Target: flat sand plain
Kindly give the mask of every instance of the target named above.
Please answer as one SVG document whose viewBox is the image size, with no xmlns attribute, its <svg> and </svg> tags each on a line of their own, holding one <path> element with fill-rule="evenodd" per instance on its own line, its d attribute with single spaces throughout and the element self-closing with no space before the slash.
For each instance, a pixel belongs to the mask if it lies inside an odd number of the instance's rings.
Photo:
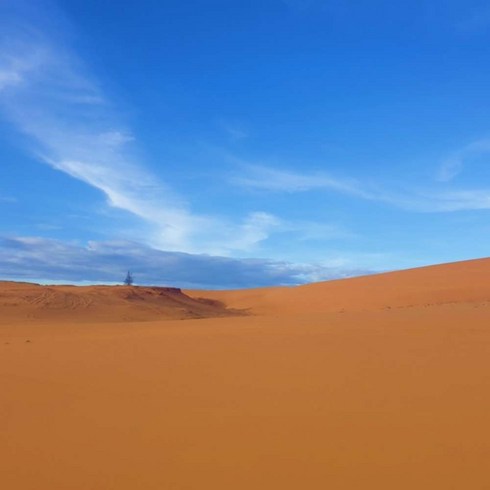
<svg viewBox="0 0 490 490">
<path fill-rule="evenodd" d="M 292 489 L 325 490 L 462 489 L 485 490 L 490 486 L 490 262 L 485 259 L 291 288 L 276 288 L 231 292 L 186 291 L 190 297 L 207 297 L 247 311 L 249 315 L 180 320 L 164 315 L 152 302 L 155 319 L 138 299 L 138 311 L 132 318 L 129 305 L 114 308 L 116 319 L 101 313 L 99 301 L 94 310 L 69 299 L 70 313 L 59 313 L 68 306 L 58 298 L 24 311 L 22 298 L 14 305 L 12 289 L 32 286 L 3 283 L 0 288 L 0 315 L 0 358 L 0 487 L 9 490 L 157 490 Z M 146 322 L 136 320 L 144 309 Z"/>
</svg>

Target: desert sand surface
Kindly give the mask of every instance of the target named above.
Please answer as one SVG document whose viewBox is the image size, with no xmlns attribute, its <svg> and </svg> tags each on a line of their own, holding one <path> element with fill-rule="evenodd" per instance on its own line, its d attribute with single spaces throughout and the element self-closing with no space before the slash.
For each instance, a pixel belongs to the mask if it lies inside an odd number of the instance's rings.
<svg viewBox="0 0 490 490">
<path fill-rule="evenodd" d="M 484 490 L 490 486 L 490 262 L 485 259 L 291 288 L 275 288 L 230 292 L 185 292 L 185 296 L 206 297 L 223 302 L 231 308 L 248 310 L 249 315 L 194 319 L 150 318 L 128 321 L 129 306 L 122 307 L 127 317 L 115 322 L 94 309 L 94 321 L 89 321 L 92 309 L 74 309 L 71 317 L 45 307 L 41 315 L 18 318 L 12 311 L 13 290 L 33 287 L 3 282 L 1 314 L 8 311 L 0 323 L 0 487 L 11 490 L 116 490 L 332 489 L 339 490 L 370 489 L 461 489 Z"/>
</svg>

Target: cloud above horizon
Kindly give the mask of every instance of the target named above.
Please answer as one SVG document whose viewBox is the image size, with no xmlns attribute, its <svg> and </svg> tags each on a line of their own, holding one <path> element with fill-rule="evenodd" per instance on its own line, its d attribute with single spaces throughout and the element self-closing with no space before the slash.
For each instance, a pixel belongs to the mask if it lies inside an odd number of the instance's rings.
<svg viewBox="0 0 490 490">
<path fill-rule="evenodd" d="M 462 148 L 443 161 L 438 170 L 437 179 L 442 182 L 447 182 L 452 180 L 458 176 L 463 171 L 466 164 L 473 159 L 486 155 L 490 155 L 490 138 L 482 138 L 472 142 Z"/>
<path fill-rule="evenodd" d="M 252 211 L 239 221 L 194 212 L 187 201 L 148 169 L 139 154 L 135 135 L 120 119 L 96 79 L 75 52 L 50 37 L 19 17 L 14 29 L 10 28 L 0 38 L 0 108 L 7 120 L 11 122 L 19 132 L 28 137 L 28 150 L 42 162 L 101 191 L 111 206 L 131 213 L 150 225 L 151 231 L 143 238 L 146 243 L 166 250 L 228 254 L 252 250 L 260 241 L 266 240 L 278 222 L 277 218 L 263 211 Z"/>
<path fill-rule="evenodd" d="M 259 165 L 241 163 L 240 167 L 241 171 L 230 178 L 230 183 L 243 188 L 273 193 L 298 193 L 314 191 L 330 191 L 369 201 L 378 201 L 408 211 L 426 213 L 439 213 L 469 210 L 481 210 L 490 209 L 490 189 L 466 189 L 444 186 L 420 186 L 416 189 L 406 186 L 381 186 L 352 179 L 345 179 L 332 176 L 324 172 L 309 173 L 305 172 L 298 172 Z M 453 160 L 449 161 L 441 167 L 440 172 L 445 178 L 439 180 L 448 181 L 455 177 L 462 169 L 465 156 L 471 154 L 482 154 L 490 152 L 490 140 L 479 140 L 468 146 Z"/>
<path fill-rule="evenodd" d="M 360 183 L 354 179 L 349 179 L 333 177 L 324 172 L 310 173 L 299 173 L 260 165 L 244 164 L 238 161 L 239 165 L 244 171 L 241 175 L 234 175 L 231 179 L 231 183 L 241 186 L 246 187 L 275 192 L 304 192 L 314 190 L 330 190 L 354 196 L 369 199 L 372 193 L 363 189 Z"/>
<path fill-rule="evenodd" d="M 228 257 L 162 251 L 138 243 L 126 241 L 100 242 L 91 241 L 85 246 L 75 243 L 66 243 L 62 241 L 37 237 L 0 237 L 0 278 L 6 280 L 45 281 L 48 277 L 50 282 L 91 283 L 121 283 L 128 269 L 133 272 L 137 284 L 154 285 L 165 285 L 186 288 L 211 289 L 228 289 L 283 285 L 288 286 L 324 280 L 368 274 L 373 271 L 337 266 L 327 266 L 319 264 L 297 264 L 285 261 L 278 261 L 267 259 L 236 259 Z"/>
</svg>

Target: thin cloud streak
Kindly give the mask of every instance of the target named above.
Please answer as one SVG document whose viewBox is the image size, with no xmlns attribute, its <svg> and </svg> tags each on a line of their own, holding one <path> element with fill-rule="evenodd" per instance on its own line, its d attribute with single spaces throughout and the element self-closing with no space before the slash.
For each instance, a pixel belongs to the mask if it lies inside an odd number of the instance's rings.
<svg viewBox="0 0 490 490">
<path fill-rule="evenodd" d="M 245 171 L 240 175 L 236 175 L 231 178 L 231 182 L 240 186 L 275 192 L 287 192 L 292 193 L 309 191 L 319 189 L 328 189 L 351 195 L 370 199 L 371 193 L 363 190 L 358 182 L 352 179 L 343 179 L 335 178 L 323 173 L 304 174 L 257 165 L 243 164 L 239 166 Z"/>
<path fill-rule="evenodd" d="M 469 34 L 476 34 L 484 32 L 490 27 L 490 7 L 486 6 L 482 8 L 474 9 L 468 16 L 462 19 L 456 23 L 456 28 L 460 33 Z"/>
<path fill-rule="evenodd" d="M 312 174 L 298 173 L 269 167 L 254 165 L 245 165 L 241 162 L 240 167 L 242 174 L 231 177 L 230 182 L 235 185 L 245 188 L 268 192 L 297 193 L 315 191 L 331 191 L 366 200 L 385 203 L 408 211 L 419 212 L 448 212 L 468 210 L 479 210 L 490 209 L 490 189 L 458 189 L 446 187 L 410 189 L 406 188 L 395 191 L 377 186 L 369 185 L 361 185 L 359 181 L 334 178 L 327 174 L 317 173 Z M 468 146 L 467 152 L 483 152 L 490 151 L 490 140 L 481 140 Z"/>
<path fill-rule="evenodd" d="M 225 120 L 226 119 L 222 119 L 218 122 L 220 126 L 229 137 L 233 141 L 237 141 L 246 139 L 249 137 L 249 133 L 239 124 Z"/>
<path fill-rule="evenodd" d="M 474 141 L 452 155 L 444 161 L 438 169 L 437 180 L 443 182 L 447 182 L 452 180 L 456 177 L 463 171 L 465 166 L 470 159 L 484 155 L 490 154 L 490 139 L 485 138 Z"/>
</svg>

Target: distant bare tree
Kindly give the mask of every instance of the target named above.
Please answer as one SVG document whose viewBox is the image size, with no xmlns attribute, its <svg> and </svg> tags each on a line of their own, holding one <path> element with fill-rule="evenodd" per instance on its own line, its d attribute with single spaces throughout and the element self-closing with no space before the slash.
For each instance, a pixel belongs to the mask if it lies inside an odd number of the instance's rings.
<svg viewBox="0 0 490 490">
<path fill-rule="evenodd" d="M 130 286 L 133 285 L 134 281 L 132 273 L 129 271 L 128 270 L 126 277 L 124 281 L 124 283 L 126 286 Z"/>
</svg>

